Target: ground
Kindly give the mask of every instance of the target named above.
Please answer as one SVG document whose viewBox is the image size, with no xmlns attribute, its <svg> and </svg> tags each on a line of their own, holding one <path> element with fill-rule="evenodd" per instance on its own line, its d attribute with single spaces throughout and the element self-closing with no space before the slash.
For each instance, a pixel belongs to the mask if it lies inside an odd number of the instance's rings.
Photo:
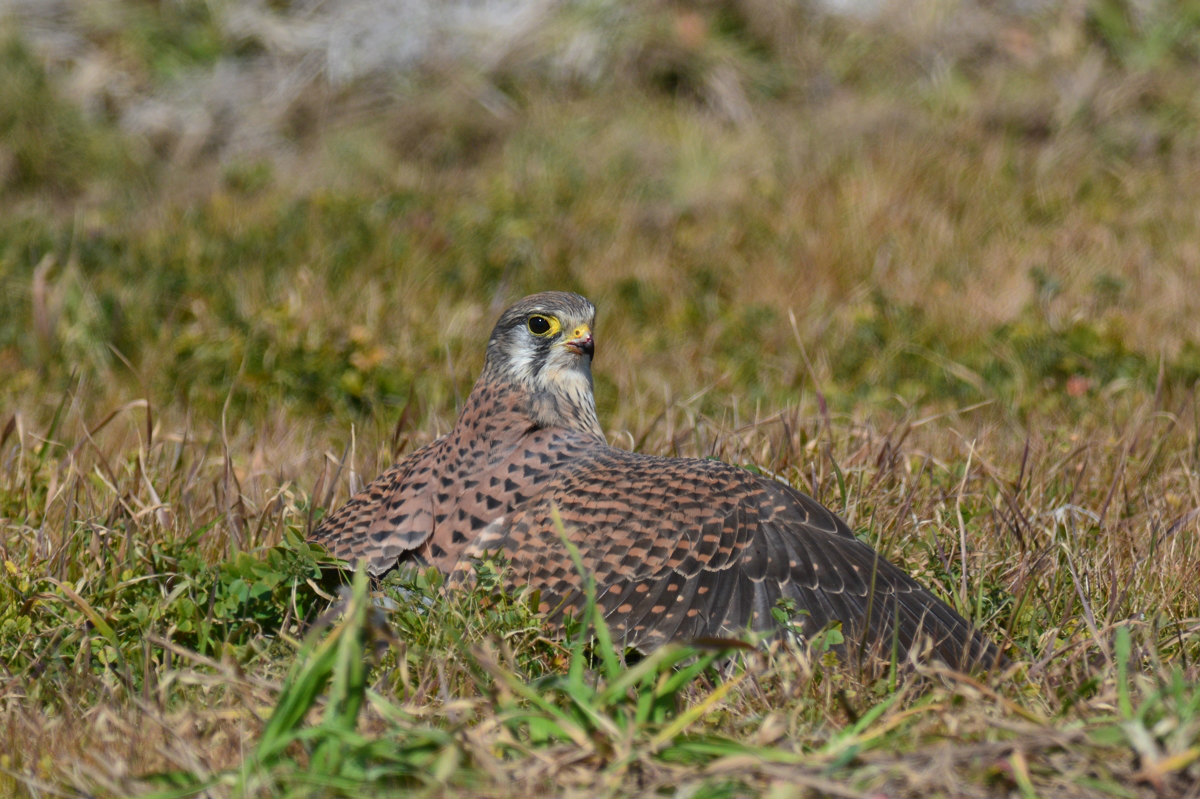
<svg viewBox="0 0 1200 799">
<path fill-rule="evenodd" d="M 110 0 L 97 4 L 9 3 L 0 53 L 0 795 L 165 795 L 1179 796 L 1200 794 L 1200 404 L 1200 92 L 1200 4 L 1106 0 L 1035 4 L 914 2 L 840 17 L 815 5 L 744 2 L 551 5 L 477 40 L 440 30 L 441 49 L 389 48 L 399 13 L 383 0 L 351 4 L 357 23 L 330 22 L 320 4 Z M 302 539 L 313 521 L 394 460 L 448 429 L 480 366 L 490 325 L 508 301 L 549 287 L 581 291 L 599 306 L 595 390 L 610 441 L 649 453 L 716 456 L 799 486 L 842 514 L 854 530 L 980 625 L 1011 657 L 1012 667 L 969 677 L 926 666 L 867 672 L 843 664 L 819 641 L 723 652 L 677 648 L 626 660 L 586 625 L 564 640 L 543 629 L 527 597 L 505 596 L 488 570 L 474 593 L 444 599 L 433 574 L 393 574 L 378 596 L 340 576 Z"/>
</svg>

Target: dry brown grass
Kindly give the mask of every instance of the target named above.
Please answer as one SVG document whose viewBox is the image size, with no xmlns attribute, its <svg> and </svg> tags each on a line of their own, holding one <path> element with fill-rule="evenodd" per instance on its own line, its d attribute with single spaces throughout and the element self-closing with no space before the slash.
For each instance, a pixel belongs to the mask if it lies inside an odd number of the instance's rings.
<svg viewBox="0 0 1200 799">
<path fill-rule="evenodd" d="M 397 85 L 378 75 L 353 86 L 310 85 L 283 114 L 288 146 L 232 156 L 220 131 L 187 146 L 171 134 L 113 156 L 114 125 L 56 100 L 43 109 L 69 159 L 48 159 L 40 141 L 10 126 L 0 234 L 0 795 L 131 794 L 210 782 L 207 794 L 647 795 L 1200 795 L 1200 484 L 1199 175 L 1193 4 L 1181 4 L 1174 29 L 1134 4 L 1098 0 L 1052 8 L 1034 18 L 966 5 L 866 24 L 747 1 L 688 10 L 658 3 L 628 17 L 565 17 L 484 65 L 432 63 Z M 294 671 L 319 660 L 297 643 L 336 592 L 295 536 L 395 458 L 448 429 L 478 370 L 489 325 L 509 299 L 549 287 L 583 290 L 600 306 L 597 395 L 611 441 L 648 452 L 717 457 L 770 472 L 838 509 L 858 532 L 985 628 L 1014 659 L 1008 671 L 971 679 L 919 666 L 904 679 L 860 673 L 790 646 L 750 653 L 679 688 L 678 735 L 659 737 L 671 720 L 597 727 L 582 738 L 538 741 L 519 714 L 553 715 L 504 685 L 514 675 L 570 706 L 552 681 L 568 673 L 575 650 L 545 638 L 529 614 L 486 593 L 428 609 L 421 589 L 394 593 L 393 640 L 379 657 L 356 729 L 383 748 L 354 750 L 386 775 L 309 781 L 326 703 L 316 698 L 297 728 L 311 736 L 268 764 L 257 751 L 272 712 L 296 694 Z M 104 56 L 123 52 L 150 91 L 168 91 L 152 54 L 197 41 L 236 50 L 203 15 L 182 20 L 117 3 L 134 33 L 83 37 Z M 4 51 L 0 125 L 45 92 L 34 54 Z M 560 43 L 598 23 L 610 46 L 602 79 L 556 73 Z M 182 60 L 204 70 L 212 53 L 199 48 Z"/>
</svg>

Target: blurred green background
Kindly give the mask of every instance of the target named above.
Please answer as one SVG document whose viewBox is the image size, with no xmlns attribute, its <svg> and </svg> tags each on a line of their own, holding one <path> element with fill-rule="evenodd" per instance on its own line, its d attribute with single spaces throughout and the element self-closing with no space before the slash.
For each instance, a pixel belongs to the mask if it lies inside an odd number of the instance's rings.
<svg viewBox="0 0 1200 799">
<path fill-rule="evenodd" d="M 1111 390 L 1188 387 L 1200 376 L 1200 152 L 1200 2 L 975 2 L 932 0 L 857 5 L 843 13 L 813 2 L 419 4 L 109 0 L 82 2 L 9 2 L 0 49 L 0 403 L 42 418 L 69 387 L 97 414 L 142 395 L 166 412 L 318 420 L 333 415 L 341 427 L 417 398 L 423 409 L 449 415 L 478 368 L 490 323 L 506 303 L 536 289 L 583 291 L 600 306 L 598 371 L 601 409 L 616 430 L 636 428 L 668 403 L 704 391 L 699 410 L 716 414 L 733 400 L 782 408 L 815 389 L 839 412 L 965 406 L 990 400 L 999 412 L 1085 411 Z"/>
</svg>

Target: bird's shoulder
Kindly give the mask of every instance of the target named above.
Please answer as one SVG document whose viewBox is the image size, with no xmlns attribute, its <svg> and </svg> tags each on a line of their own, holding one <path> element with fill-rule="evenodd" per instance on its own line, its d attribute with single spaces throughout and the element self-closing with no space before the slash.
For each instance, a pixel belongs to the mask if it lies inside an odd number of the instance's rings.
<svg viewBox="0 0 1200 799">
<path fill-rule="evenodd" d="M 352 562 L 364 557 L 371 573 L 381 573 L 392 566 L 400 555 L 419 546 L 433 530 L 429 496 L 436 482 L 438 465 L 448 444 L 448 438 L 443 436 L 402 458 L 371 481 L 339 508 L 325 517 L 309 536 L 309 540 L 322 544 L 333 556 Z"/>
<path fill-rule="evenodd" d="M 563 512 L 574 514 L 573 523 L 585 527 L 610 526 L 615 513 L 627 521 L 640 521 L 659 530 L 665 521 L 682 526 L 726 523 L 736 516 L 744 523 L 767 522 L 783 514 L 791 525 L 801 525 L 815 532 L 853 538 L 853 532 L 838 515 L 807 494 L 770 475 L 713 458 L 668 457 L 629 451 L 604 444 L 586 449 L 570 463 L 531 505 L 553 504 Z"/>
</svg>

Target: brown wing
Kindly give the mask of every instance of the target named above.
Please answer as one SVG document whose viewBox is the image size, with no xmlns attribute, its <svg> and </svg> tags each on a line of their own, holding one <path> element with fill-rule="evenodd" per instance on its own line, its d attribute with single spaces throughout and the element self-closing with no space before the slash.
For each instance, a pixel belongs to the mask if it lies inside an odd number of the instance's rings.
<svg viewBox="0 0 1200 799">
<path fill-rule="evenodd" d="M 324 545 L 332 555 L 352 563 L 366 559 L 369 573 L 379 575 L 393 567 L 401 556 L 419 547 L 431 534 L 434 528 L 429 492 L 427 486 L 431 473 L 431 465 L 444 440 L 439 439 L 405 458 L 381 474 L 336 511 L 325 517 L 308 538 Z"/>
<path fill-rule="evenodd" d="M 582 581 L 561 540 L 562 533 L 579 548 L 585 568 L 595 575 L 598 602 L 614 632 L 631 645 L 649 649 L 666 641 L 734 635 L 748 627 L 765 630 L 776 625 L 771 612 L 780 599 L 791 599 L 803 613 L 802 628 L 811 635 L 833 621 L 841 622 L 848 639 L 890 653 L 894 641 L 902 655 L 928 637 L 940 658 L 956 666 L 994 659 L 995 651 L 959 614 L 855 537 L 841 519 L 809 497 L 782 484 L 720 462 L 662 458 L 603 448 L 572 466 L 529 502 L 488 527 L 467 551 L 453 578 L 461 582 L 470 573 L 469 559 L 490 551 L 503 551 L 510 560 L 515 584 L 527 583 L 541 591 L 542 610 L 557 619 L 565 613 L 578 614 L 583 605 Z"/>
<path fill-rule="evenodd" d="M 488 438 L 465 426 L 428 445 L 383 473 L 334 513 L 324 519 L 309 538 L 323 544 L 334 555 L 352 563 L 364 558 L 372 575 L 381 575 L 406 555 L 449 572 L 462 552 L 491 522 L 537 493 L 562 467 L 598 445 L 592 437 L 571 432 L 532 429 L 505 447 L 489 449 L 479 445 Z"/>
</svg>

